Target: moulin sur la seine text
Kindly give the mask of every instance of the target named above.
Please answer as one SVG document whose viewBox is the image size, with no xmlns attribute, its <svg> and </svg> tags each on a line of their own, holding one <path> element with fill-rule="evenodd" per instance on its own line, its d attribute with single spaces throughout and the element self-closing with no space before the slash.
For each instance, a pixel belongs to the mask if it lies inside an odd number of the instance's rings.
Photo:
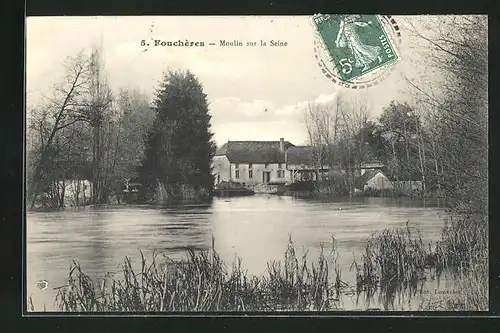
<svg viewBox="0 0 500 333">
<path fill-rule="evenodd" d="M 214 42 L 210 42 L 183 40 L 169 41 L 158 39 L 152 39 L 151 41 L 141 40 L 141 46 L 147 46 L 180 47 L 203 47 L 207 45 L 211 46 L 234 47 L 240 47 L 244 46 L 251 47 L 259 46 L 284 47 L 288 46 L 288 42 L 280 40 L 267 40 L 251 41 L 229 40 L 220 40 L 218 43 Z"/>
<path fill-rule="evenodd" d="M 239 40 L 227 41 L 229 40 L 220 40 L 219 45 L 220 46 L 240 46 L 238 47 L 245 46 L 280 46 L 284 47 L 288 46 L 288 42 L 279 40 L 271 40 L 267 41 L 261 40 L 257 42 L 258 41 L 248 41 L 244 42 Z"/>
</svg>

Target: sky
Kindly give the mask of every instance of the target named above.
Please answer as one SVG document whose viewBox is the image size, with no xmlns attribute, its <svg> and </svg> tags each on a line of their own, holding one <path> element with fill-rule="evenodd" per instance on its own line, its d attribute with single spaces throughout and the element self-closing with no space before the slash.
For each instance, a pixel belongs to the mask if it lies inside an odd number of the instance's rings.
<svg viewBox="0 0 500 333">
<path fill-rule="evenodd" d="M 314 32 L 307 16 L 227 16 L 221 17 L 157 16 L 125 17 L 114 16 L 110 17 L 28 17 L 26 25 L 26 92 L 28 109 L 42 102 L 41 96 L 49 94 L 52 86 L 64 77 L 64 60 L 69 56 L 75 56 L 81 50 L 90 51 L 93 44 L 102 44 L 104 64 L 110 85 L 116 91 L 121 88 L 137 89 L 152 96 L 164 71 L 171 69 L 189 69 L 199 78 L 209 102 L 215 141 L 219 146 L 230 140 L 278 140 L 282 138 L 296 144 L 305 144 L 307 140 L 302 106 L 309 102 L 324 103 L 334 100 L 339 93 L 355 99 L 362 98 L 368 102 L 373 118 L 379 116 L 383 108 L 393 100 L 408 101 L 402 76 L 416 70 L 414 65 L 408 60 L 412 53 L 408 37 L 404 34 L 406 22 L 412 18 L 394 16 L 402 32 L 402 43 L 399 52 L 402 58 L 388 77 L 374 87 L 357 91 L 351 89 L 341 88 L 324 76 L 316 62 L 313 46 Z M 219 46 L 220 40 L 239 40 L 245 43 L 249 41 L 271 40 L 287 42 L 287 46 L 247 47 Z M 180 40 L 206 43 L 204 47 L 183 47 L 141 46 L 141 39 L 150 42 L 154 39 L 175 41 Z M 210 46 L 211 41 L 217 45 Z"/>
</svg>

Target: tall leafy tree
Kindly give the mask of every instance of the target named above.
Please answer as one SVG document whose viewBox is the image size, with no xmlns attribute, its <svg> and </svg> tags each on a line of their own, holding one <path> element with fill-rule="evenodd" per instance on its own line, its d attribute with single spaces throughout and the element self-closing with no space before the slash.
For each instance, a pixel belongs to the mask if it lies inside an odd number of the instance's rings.
<svg viewBox="0 0 500 333">
<path fill-rule="evenodd" d="M 155 115 L 155 119 L 151 128 L 146 136 L 144 157 L 139 170 L 141 182 L 146 185 L 144 194 L 150 197 L 158 191 L 158 187 L 168 194 L 168 198 L 183 199 L 191 198 L 210 191 L 213 186 L 213 177 L 211 173 L 211 166 L 216 147 L 212 137 L 209 109 L 207 99 L 199 80 L 189 71 L 169 71 L 164 76 L 152 105 Z"/>
<path fill-rule="evenodd" d="M 420 119 L 411 106 L 406 103 L 400 103 L 392 101 L 388 107 L 384 108 L 383 112 L 379 119 L 379 133 L 384 139 L 386 148 L 386 152 L 384 160 L 390 167 L 390 171 L 395 176 L 404 174 L 409 175 L 417 173 L 418 157 L 418 148 L 417 141 L 420 127 L 421 129 Z"/>
</svg>

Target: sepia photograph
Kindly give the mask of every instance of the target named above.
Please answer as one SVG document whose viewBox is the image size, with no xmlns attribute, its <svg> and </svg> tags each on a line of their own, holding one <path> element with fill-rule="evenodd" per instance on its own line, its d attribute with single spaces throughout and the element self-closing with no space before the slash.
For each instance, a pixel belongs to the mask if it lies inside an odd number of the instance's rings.
<svg viewBox="0 0 500 333">
<path fill-rule="evenodd" d="M 59 16 L 26 17 L 25 158 L 25 257 L 26 293 L 22 297 L 28 313 L 228 313 L 263 313 L 377 311 L 489 311 L 488 204 L 488 15 L 378 15 L 321 13 L 308 16 Z"/>
</svg>

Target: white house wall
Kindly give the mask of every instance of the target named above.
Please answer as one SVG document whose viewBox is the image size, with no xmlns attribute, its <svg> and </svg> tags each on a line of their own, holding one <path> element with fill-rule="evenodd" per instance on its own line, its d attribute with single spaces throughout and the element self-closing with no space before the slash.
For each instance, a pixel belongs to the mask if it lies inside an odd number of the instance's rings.
<svg viewBox="0 0 500 333">
<path fill-rule="evenodd" d="M 377 173 L 375 176 L 368 181 L 364 188 L 366 189 L 369 188 L 382 190 L 380 189 L 390 189 L 392 188 L 392 184 L 390 180 L 384 175 L 381 173 Z"/>
<path fill-rule="evenodd" d="M 231 179 L 236 182 L 244 183 L 247 185 L 252 185 L 259 184 L 263 182 L 263 172 L 270 172 L 270 182 L 280 182 L 284 183 L 290 181 L 291 177 L 290 171 L 285 169 L 287 168 L 283 162 L 281 165 L 282 169 L 279 169 L 279 165 L 276 163 L 269 163 L 266 168 L 266 164 L 252 164 L 253 177 L 250 180 L 249 175 L 249 163 L 240 163 L 237 169 L 235 163 L 231 163 L 230 171 L 231 175 Z M 278 178 L 278 170 L 283 170 L 283 177 Z M 236 170 L 240 170 L 239 171 L 239 178 L 236 178 Z"/>
<path fill-rule="evenodd" d="M 226 156 L 215 156 L 213 162 L 212 167 L 213 165 L 212 174 L 214 175 L 214 179 L 215 185 L 217 185 L 219 180 L 219 182 L 226 181 L 226 182 L 231 180 L 230 175 L 230 163 Z"/>
<path fill-rule="evenodd" d="M 263 181 L 263 172 L 270 172 L 270 182 L 286 183 L 287 182 L 293 181 L 293 171 L 314 171 L 317 169 L 311 166 L 287 164 L 282 163 L 280 169 L 278 163 L 270 163 L 266 165 L 262 163 L 252 163 L 253 176 L 250 180 L 249 175 L 249 163 L 239 163 L 238 169 L 236 167 L 236 163 L 231 163 L 226 156 L 215 156 L 213 162 L 213 168 L 212 173 L 214 177 L 215 186 L 220 182 L 229 181 L 244 183 L 250 185 L 261 184 Z M 391 185 L 389 180 L 385 178 L 388 182 L 384 181 L 373 180 L 376 182 L 378 181 L 381 185 L 376 184 L 373 186 L 385 186 L 386 189 Z M 278 170 L 279 170 L 283 170 L 283 177 L 278 178 Z M 324 172 L 328 173 L 329 167 L 325 165 L 323 168 Z M 239 170 L 239 178 L 236 178 L 236 171 Z"/>
</svg>

